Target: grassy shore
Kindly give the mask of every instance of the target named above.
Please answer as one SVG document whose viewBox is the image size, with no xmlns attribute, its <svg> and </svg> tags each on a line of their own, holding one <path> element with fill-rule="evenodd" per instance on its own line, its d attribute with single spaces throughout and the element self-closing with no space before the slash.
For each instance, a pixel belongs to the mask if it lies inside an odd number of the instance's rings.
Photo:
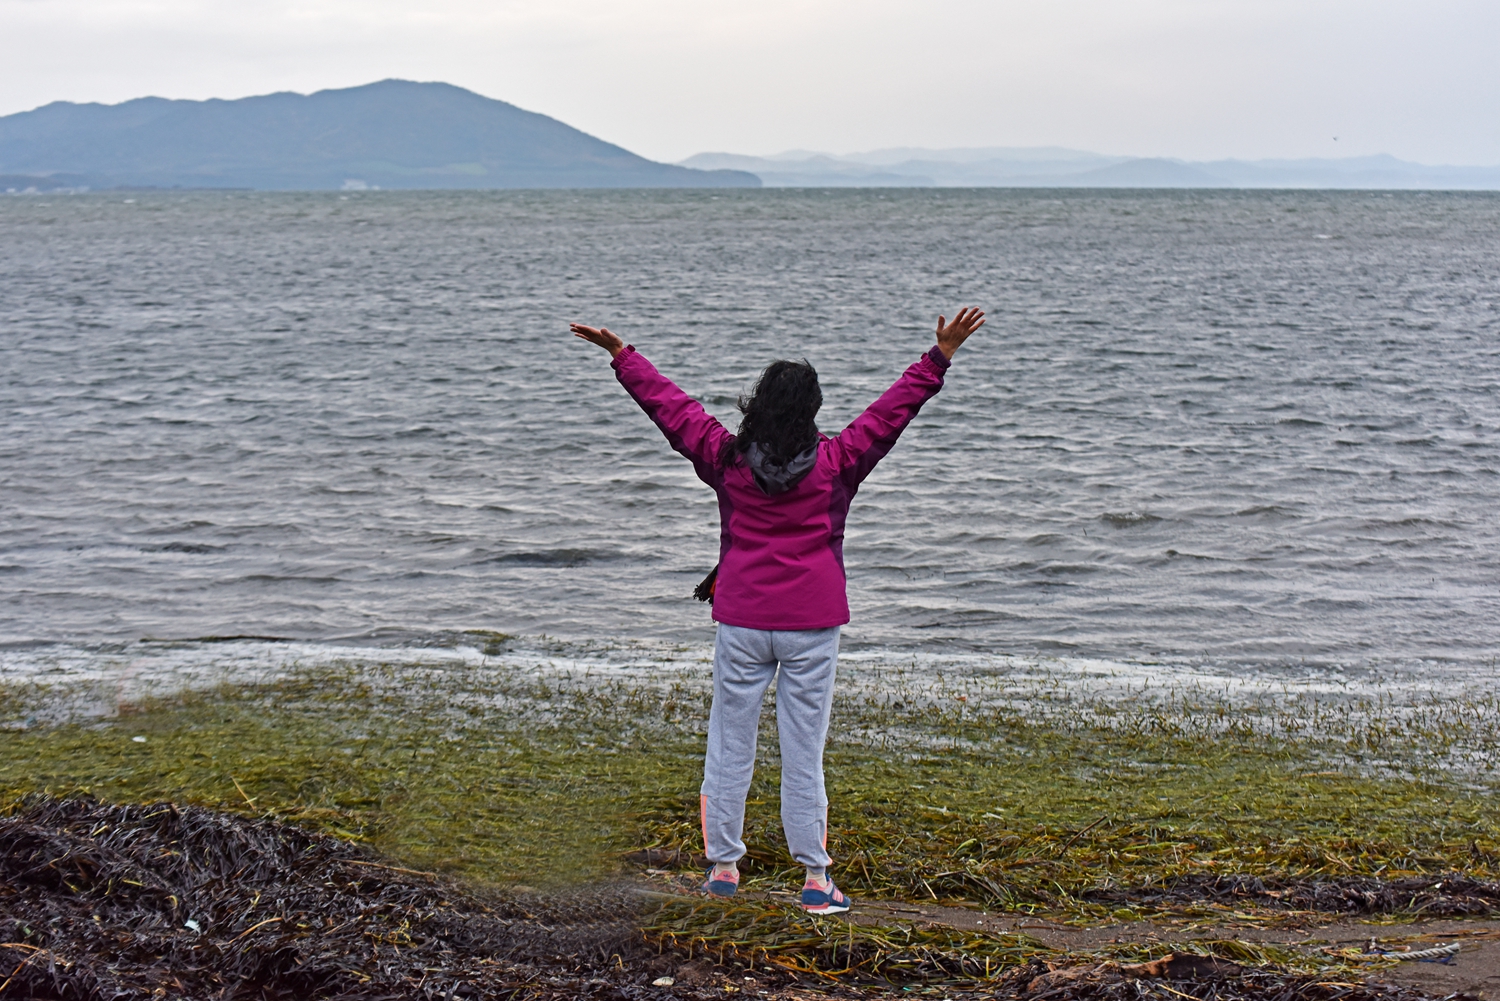
<svg viewBox="0 0 1500 1001">
<path fill-rule="evenodd" d="M 1039 673 L 1024 684 L 1006 672 L 967 672 L 929 663 L 904 668 L 851 666 L 841 689 L 827 761 L 835 877 L 855 897 L 942 901 L 1088 923 L 1144 918 L 1189 922 L 1226 917 L 1222 902 L 1150 900 L 1149 888 L 1207 874 L 1290 879 L 1410 875 L 1461 870 L 1482 878 L 1500 877 L 1500 804 L 1495 795 L 1500 710 L 1489 696 L 1241 694 L 1080 687 Z M 559 657 L 542 650 L 461 666 L 362 663 L 289 670 L 275 680 L 117 702 L 101 715 L 71 719 L 67 705 L 109 704 L 96 689 L 11 685 L 0 698 L 0 795 L 8 804 L 35 790 L 135 802 L 168 799 L 284 819 L 369 843 L 404 866 L 447 872 L 478 883 L 537 888 L 615 878 L 628 870 L 622 855 L 644 848 L 694 855 L 708 666 L 680 656 L 670 667 L 612 670 L 608 655 Z M 652 924 L 659 937 L 720 949 L 758 943 L 812 966 L 851 962 L 828 952 L 829 932 L 798 918 L 775 899 L 718 911 L 690 901 L 665 905 Z M 780 837 L 773 711 L 768 705 L 760 761 L 748 808 L 746 888 L 780 892 L 799 884 Z M 994 970 L 1036 952 L 1023 938 L 905 930 L 899 943 L 879 928 L 859 931 L 875 950 L 971 955 Z M 1275 920 L 1275 915 L 1244 912 L 1241 921 Z"/>
</svg>

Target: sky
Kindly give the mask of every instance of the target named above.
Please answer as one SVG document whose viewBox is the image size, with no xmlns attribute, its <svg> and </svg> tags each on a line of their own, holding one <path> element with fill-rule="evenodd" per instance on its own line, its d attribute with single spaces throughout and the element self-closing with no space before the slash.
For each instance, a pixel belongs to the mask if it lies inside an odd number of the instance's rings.
<svg viewBox="0 0 1500 1001">
<path fill-rule="evenodd" d="M 768 155 L 793 148 L 844 153 L 890 147 L 1064 146 L 1104 153 L 1189 159 L 1319 157 L 1385 153 L 1424 163 L 1500 164 L 1500 2 L 1491 0 L 701 0 L 0 0 L 0 115 L 58 100 L 115 102 L 147 95 L 197 99 L 352 86 L 386 78 L 445 81 L 549 115 L 653 159 L 674 161 L 704 150 Z"/>
</svg>

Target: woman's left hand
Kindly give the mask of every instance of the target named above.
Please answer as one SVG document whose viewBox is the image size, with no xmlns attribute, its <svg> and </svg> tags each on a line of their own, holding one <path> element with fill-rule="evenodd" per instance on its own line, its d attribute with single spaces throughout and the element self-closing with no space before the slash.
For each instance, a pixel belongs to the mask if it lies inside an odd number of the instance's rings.
<svg viewBox="0 0 1500 1001">
<path fill-rule="evenodd" d="M 967 338 L 984 324 L 984 313 L 977 308 L 969 307 L 960 310 L 951 322 L 947 322 L 944 316 L 939 317 L 936 338 L 939 349 L 950 361 Z"/>
<path fill-rule="evenodd" d="M 624 349 L 626 345 L 619 337 L 606 328 L 597 328 L 575 323 L 569 326 L 575 336 L 588 341 L 601 347 L 608 351 L 612 359 L 618 356 Z"/>
</svg>

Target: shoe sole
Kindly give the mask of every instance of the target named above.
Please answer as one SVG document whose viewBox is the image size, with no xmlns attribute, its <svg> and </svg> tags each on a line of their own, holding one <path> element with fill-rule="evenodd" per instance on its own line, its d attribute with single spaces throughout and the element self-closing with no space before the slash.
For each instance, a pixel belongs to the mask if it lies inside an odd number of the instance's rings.
<svg viewBox="0 0 1500 1001">
<path fill-rule="evenodd" d="M 735 895 L 737 891 L 737 885 L 723 882 L 710 882 L 703 885 L 702 889 L 711 895 L 719 897 L 731 897 Z"/>
<path fill-rule="evenodd" d="M 803 910 L 808 913 L 821 916 L 825 915 L 845 913 L 851 910 L 850 905 L 828 905 L 823 907 L 809 906 L 804 906 Z"/>
</svg>

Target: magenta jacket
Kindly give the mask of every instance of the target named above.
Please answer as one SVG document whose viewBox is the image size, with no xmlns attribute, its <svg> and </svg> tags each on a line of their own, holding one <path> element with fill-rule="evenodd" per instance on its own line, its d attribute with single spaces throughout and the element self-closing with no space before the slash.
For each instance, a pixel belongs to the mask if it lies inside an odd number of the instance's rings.
<svg viewBox="0 0 1500 1001">
<path fill-rule="evenodd" d="M 714 598 L 713 619 L 730 625 L 766 630 L 810 630 L 842 625 L 850 620 L 842 553 L 847 512 L 859 485 L 891 448 L 924 403 L 941 389 L 949 361 L 935 346 L 904 372 L 897 382 L 836 437 L 820 436 L 815 466 L 786 493 L 769 495 L 758 485 L 743 458 L 731 450 L 735 437 L 630 345 L 611 363 L 621 384 L 662 431 L 672 448 L 693 462 L 697 475 L 717 492 L 721 522 L 720 564 Z"/>
</svg>

